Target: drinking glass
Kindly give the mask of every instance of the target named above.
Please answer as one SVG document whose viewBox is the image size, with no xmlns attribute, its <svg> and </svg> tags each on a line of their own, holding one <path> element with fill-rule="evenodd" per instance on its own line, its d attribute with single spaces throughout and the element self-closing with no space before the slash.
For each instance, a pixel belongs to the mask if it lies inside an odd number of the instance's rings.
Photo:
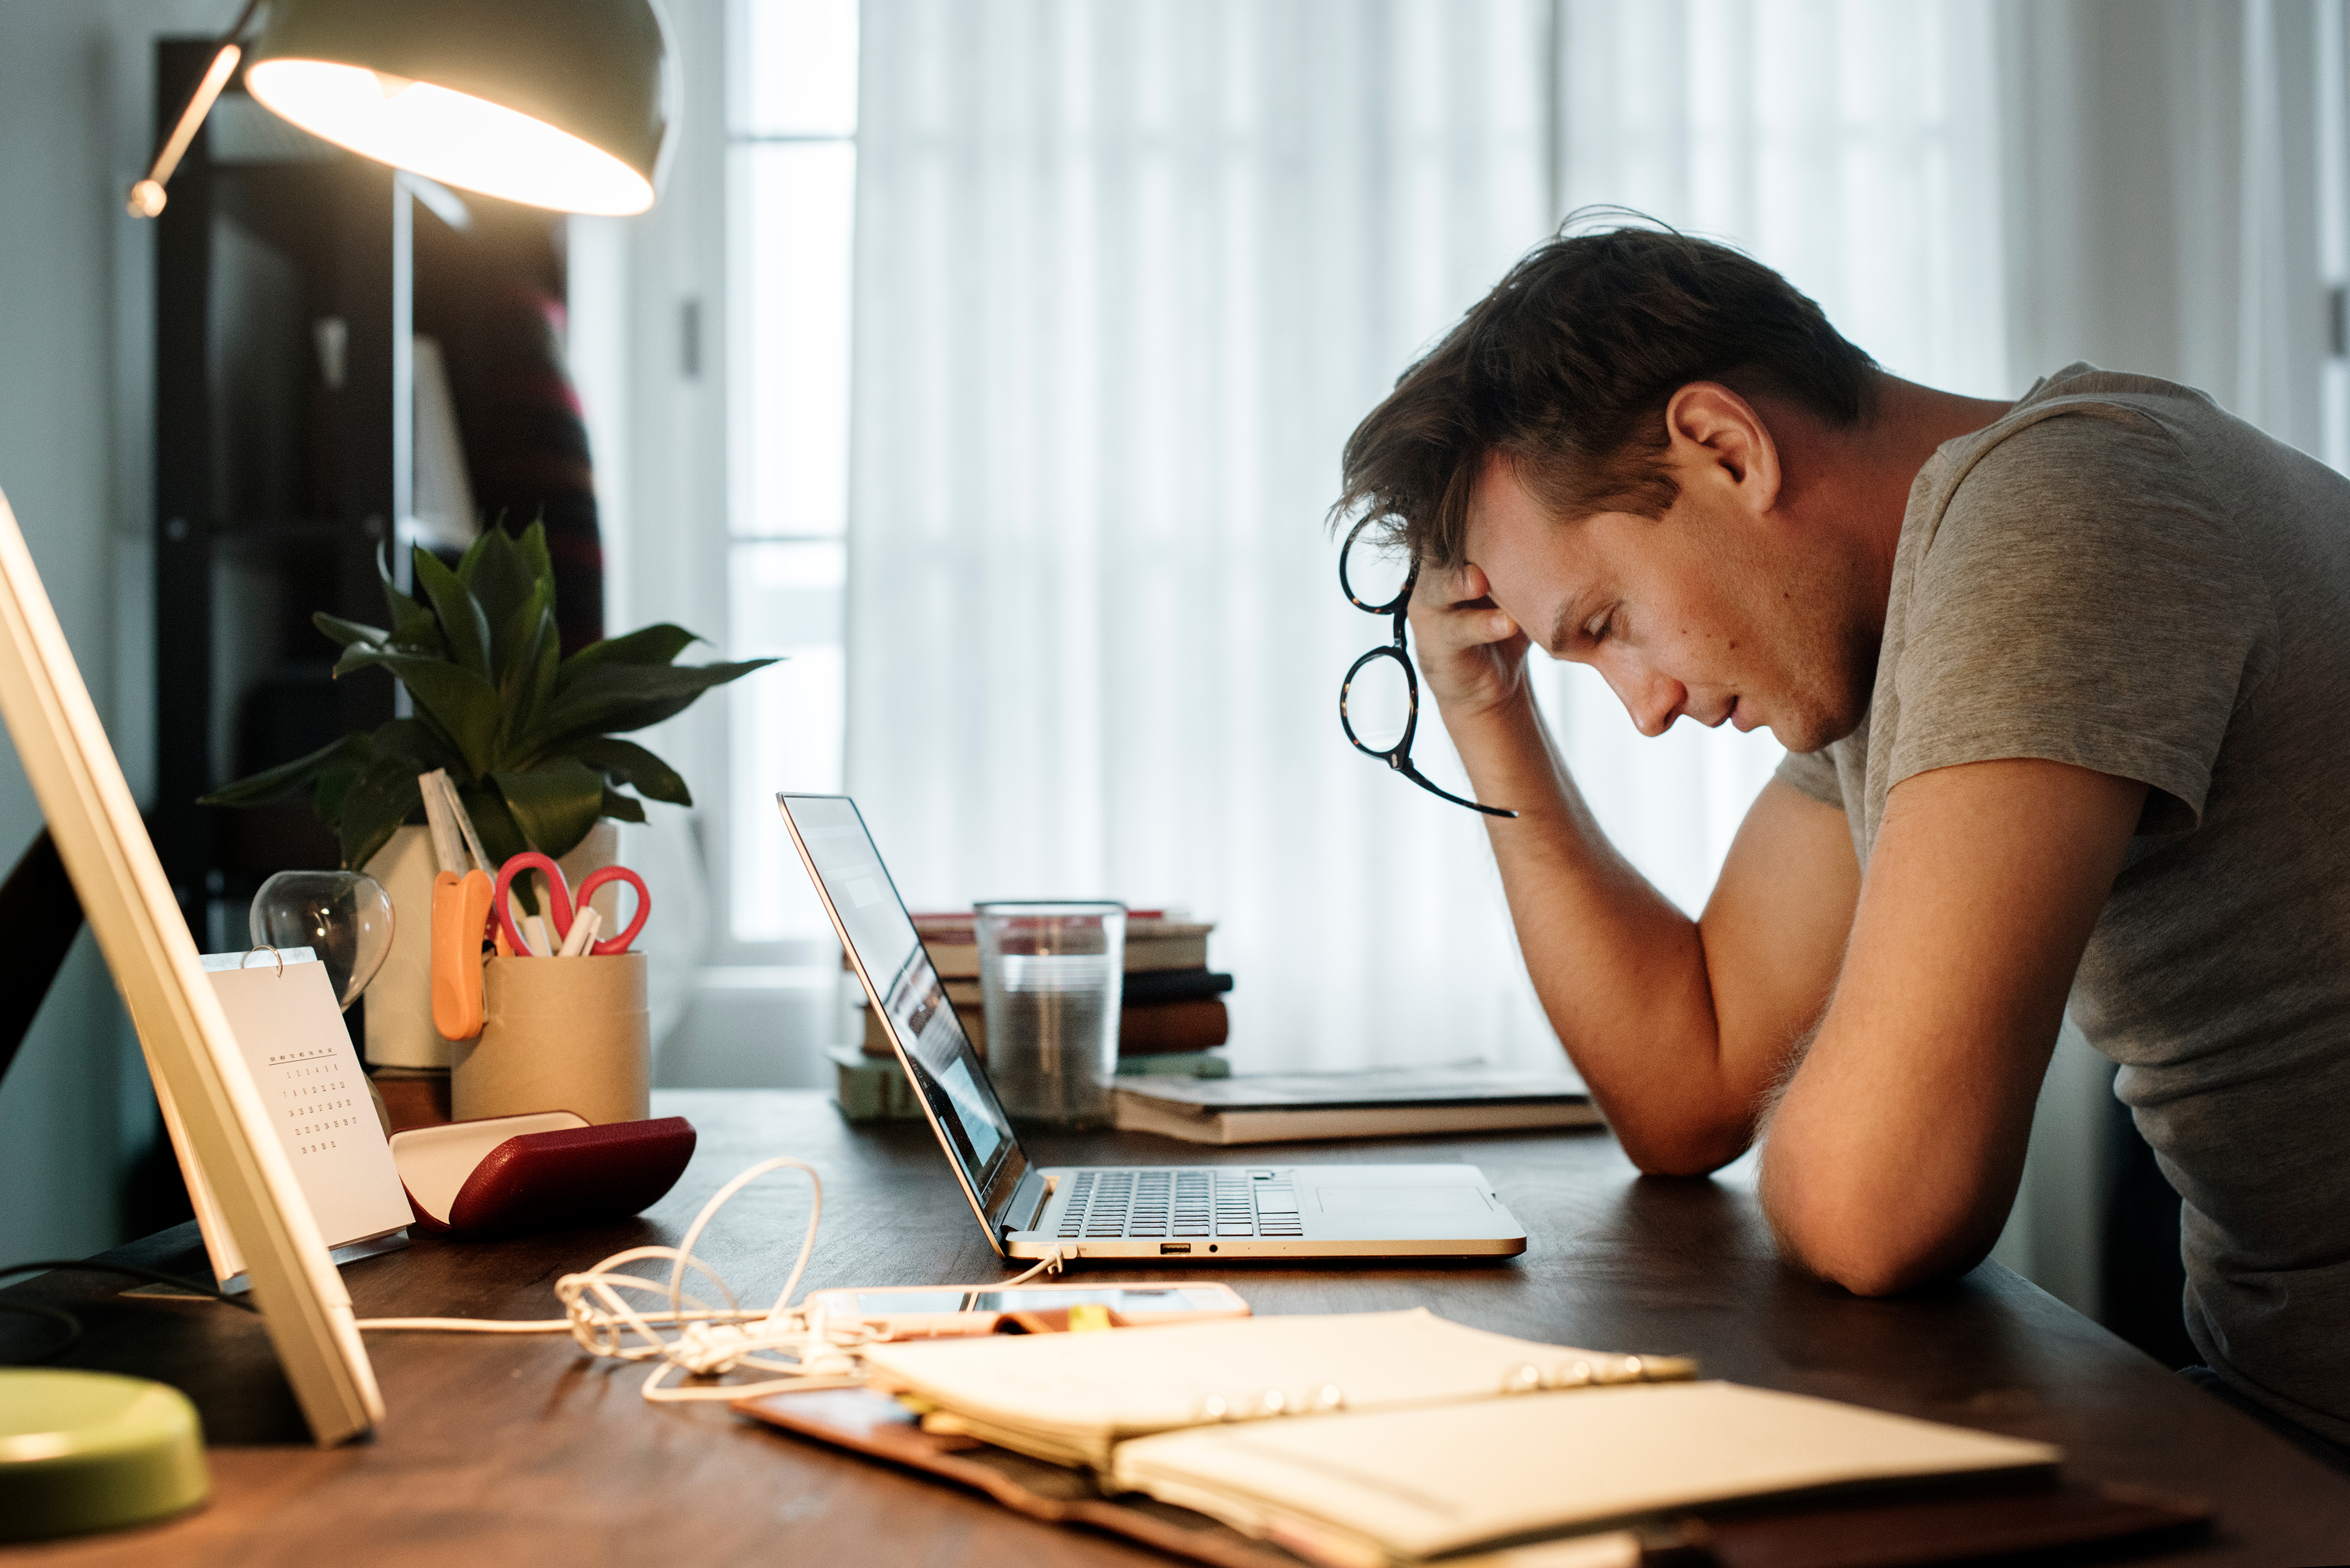
<svg viewBox="0 0 2350 1568">
<path fill-rule="evenodd" d="M 1000 900 L 979 903 L 975 909 L 989 1075 L 1007 1114 L 1017 1122 L 1047 1127 L 1107 1126 L 1111 1119 L 1110 1090 L 1116 1069 L 1122 988 L 1126 909 L 1111 900 Z"/>
</svg>

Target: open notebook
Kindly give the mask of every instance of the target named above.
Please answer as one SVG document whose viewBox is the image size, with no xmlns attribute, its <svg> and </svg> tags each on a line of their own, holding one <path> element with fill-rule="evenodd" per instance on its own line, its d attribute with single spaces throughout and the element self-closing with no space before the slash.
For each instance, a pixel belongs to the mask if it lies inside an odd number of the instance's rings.
<svg viewBox="0 0 2350 1568">
<path fill-rule="evenodd" d="M 926 1430 L 961 1434 L 1057 1463 L 1091 1466 L 1111 1491 L 1146 1492 L 1320 1562 L 1409 1562 L 1503 1542 L 1594 1530 L 1706 1504 L 1940 1478 L 2054 1475 L 2057 1449 L 1798 1396 L 1689 1379 L 1694 1367 L 1681 1359 L 1614 1355 L 1539 1344 L 1454 1324 L 1421 1312 L 1279 1316 L 1118 1332 L 878 1345 L 863 1352 L 872 1380 L 923 1409 Z"/>
<path fill-rule="evenodd" d="M 1270 1316 L 1102 1334 L 993 1337 L 876 1345 L 861 1353 L 875 1383 L 936 1408 L 955 1428 L 1035 1457 L 1107 1471 L 1113 1446 L 1128 1438 L 1209 1423 L 1264 1416 L 1412 1408 L 1483 1398 L 1523 1388 L 1691 1376 L 1695 1364 L 1677 1358 L 1642 1358 L 1563 1348 L 1466 1327 L 1419 1309 L 1382 1314 Z"/>
</svg>

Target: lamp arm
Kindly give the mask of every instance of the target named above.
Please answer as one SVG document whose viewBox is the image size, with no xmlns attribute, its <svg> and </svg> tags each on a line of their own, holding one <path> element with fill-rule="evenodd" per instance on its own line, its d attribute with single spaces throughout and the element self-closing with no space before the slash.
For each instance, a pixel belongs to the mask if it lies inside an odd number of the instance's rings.
<svg viewBox="0 0 2350 1568">
<path fill-rule="evenodd" d="M 167 200 L 164 189 L 210 109 L 241 60 L 243 53 L 239 43 L 263 0 L 245 0 L 245 5 L 221 43 L 213 61 L 157 155 L 148 175 L 132 185 L 125 205 L 133 217 L 155 217 L 163 210 Z"/>
</svg>

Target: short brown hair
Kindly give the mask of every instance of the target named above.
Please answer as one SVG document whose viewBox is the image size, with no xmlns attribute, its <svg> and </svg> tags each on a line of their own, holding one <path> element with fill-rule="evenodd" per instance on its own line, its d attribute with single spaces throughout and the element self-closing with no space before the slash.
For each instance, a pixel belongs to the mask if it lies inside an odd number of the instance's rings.
<svg viewBox="0 0 2350 1568">
<path fill-rule="evenodd" d="M 1562 519 L 1614 510 L 1661 517 L 1678 492 L 1664 464 L 1663 409 L 1677 389 L 1695 380 L 1717 380 L 1746 395 L 1770 391 L 1796 400 L 1841 428 L 1864 420 L 1874 402 L 1873 359 L 1835 330 L 1818 306 L 1773 270 L 1734 249 L 1659 226 L 1622 226 L 1553 238 L 1526 255 L 1430 353 L 1408 369 L 1390 395 L 1358 425 L 1344 448 L 1343 494 L 1330 514 L 1334 523 L 1365 514 L 1386 521 L 1388 536 L 1422 561 L 1448 570 L 1462 563 L 1469 498 L 1490 453 L 1508 457 L 1529 489 Z"/>
</svg>

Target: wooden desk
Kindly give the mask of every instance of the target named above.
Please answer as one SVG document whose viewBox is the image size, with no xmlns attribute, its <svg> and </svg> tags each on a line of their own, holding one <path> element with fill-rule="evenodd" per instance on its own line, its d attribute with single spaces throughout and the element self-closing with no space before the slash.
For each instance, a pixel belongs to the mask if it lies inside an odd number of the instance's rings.
<svg viewBox="0 0 2350 1568">
<path fill-rule="evenodd" d="M 54 1275 L 11 1293 L 73 1304 L 91 1331 L 67 1362 L 159 1376 L 187 1388 L 205 1413 L 217 1495 L 186 1521 L 122 1535 L 0 1551 L 0 1564 L 454 1564 L 714 1563 L 1159 1564 L 1169 1561 L 1118 1542 L 1029 1521 L 959 1490 L 753 1427 L 717 1406 L 652 1407 L 637 1397 L 645 1370 L 587 1361 L 567 1337 L 369 1334 L 390 1417 L 373 1440 L 327 1453 L 309 1449 L 255 1319 L 209 1303 L 121 1303 L 95 1277 Z M 2350 1484 L 2001 1267 L 1986 1264 L 1955 1285 L 1895 1301 L 1862 1301 L 1779 1265 L 1750 1191 L 1739 1182 L 1639 1179 L 1604 1133 L 1292 1147 L 1285 1158 L 1477 1162 L 1531 1232 L 1530 1251 L 1517 1262 L 1427 1267 L 1230 1265 L 1190 1273 L 1229 1280 L 1263 1313 L 1389 1309 L 1419 1303 L 1481 1328 L 1597 1348 L 1697 1354 L 1708 1374 L 2064 1444 L 2074 1475 L 2203 1494 L 2220 1506 L 2219 1536 L 2178 1561 L 2293 1564 L 2350 1560 Z M 588 1232 L 502 1244 L 421 1243 L 346 1270 L 359 1314 L 550 1317 L 553 1279 L 629 1243 L 673 1241 L 714 1188 L 759 1158 L 788 1151 L 827 1174 L 825 1222 L 807 1278 L 816 1285 L 968 1282 L 1003 1277 L 926 1129 L 852 1130 L 813 1092 L 701 1092 L 658 1095 L 657 1113 L 690 1116 L 702 1141 L 681 1187 L 646 1219 Z M 772 1300 L 797 1249 L 806 1210 L 804 1178 L 769 1178 L 737 1199 L 702 1248 L 748 1301 Z M 1040 1159 L 1193 1161 L 1216 1153 L 1148 1138 L 1034 1139 Z M 117 1256 L 197 1272 L 191 1225 L 128 1246 Z M 45 1329 L 0 1317 L 0 1360 L 20 1359 Z"/>
</svg>

